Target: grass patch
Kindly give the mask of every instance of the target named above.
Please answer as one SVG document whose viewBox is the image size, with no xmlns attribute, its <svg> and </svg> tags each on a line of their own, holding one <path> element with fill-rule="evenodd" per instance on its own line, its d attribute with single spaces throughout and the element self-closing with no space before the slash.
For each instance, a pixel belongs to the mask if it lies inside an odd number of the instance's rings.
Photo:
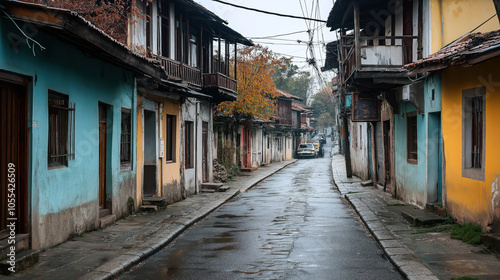
<svg viewBox="0 0 500 280">
<path fill-rule="evenodd" d="M 458 239 L 470 244 L 475 245 L 477 245 L 481 243 L 481 239 L 480 235 L 483 233 L 481 227 L 477 225 L 471 224 L 459 225 L 461 224 L 456 224 L 451 227 L 451 238 L 454 239 Z"/>
<path fill-rule="evenodd" d="M 453 226 L 443 226 L 445 227 L 441 227 L 425 230 L 419 231 L 412 234 L 418 234 L 433 233 L 437 233 L 446 231 L 450 231 Z"/>
<path fill-rule="evenodd" d="M 389 204 L 386 206 L 406 206 L 406 204 L 397 203 L 395 204 Z"/>
</svg>

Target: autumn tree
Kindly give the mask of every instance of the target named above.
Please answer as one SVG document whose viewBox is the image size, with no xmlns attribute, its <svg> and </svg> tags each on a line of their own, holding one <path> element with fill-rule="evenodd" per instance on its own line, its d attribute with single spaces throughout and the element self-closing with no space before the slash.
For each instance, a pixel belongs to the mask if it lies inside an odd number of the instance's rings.
<svg viewBox="0 0 500 280">
<path fill-rule="evenodd" d="M 217 108 L 218 112 L 226 116 L 234 117 L 238 119 L 255 117 L 269 119 L 273 116 L 277 106 L 276 99 L 278 95 L 276 91 L 276 87 L 272 79 L 272 75 L 279 69 L 285 66 L 285 59 L 276 55 L 266 47 L 259 45 L 255 45 L 250 47 L 242 47 L 239 51 L 237 58 L 237 83 L 238 101 L 228 101 L 220 103 Z"/>
</svg>

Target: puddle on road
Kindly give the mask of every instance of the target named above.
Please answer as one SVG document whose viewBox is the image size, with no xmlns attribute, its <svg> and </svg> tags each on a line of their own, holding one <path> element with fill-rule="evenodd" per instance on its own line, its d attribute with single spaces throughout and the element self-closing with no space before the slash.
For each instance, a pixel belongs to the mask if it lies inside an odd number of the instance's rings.
<svg viewBox="0 0 500 280">
<path fill-rule="evenodd" d="M 215 216 L 217 218 L 221 218 L 219 219 L 226 218 L 231 218 L 229 219 L 238 218 L 246 218 L 249 216 L 230 215 L 232 214 L 224 214 Z"/>
<path fill-rule="evenodd" d="M 229 229 L 237 228 L 237 226 L 236 225 L 219 222 L 216 222 L 213 226 L 213 228 L 231 228 Z"/>
</svg>

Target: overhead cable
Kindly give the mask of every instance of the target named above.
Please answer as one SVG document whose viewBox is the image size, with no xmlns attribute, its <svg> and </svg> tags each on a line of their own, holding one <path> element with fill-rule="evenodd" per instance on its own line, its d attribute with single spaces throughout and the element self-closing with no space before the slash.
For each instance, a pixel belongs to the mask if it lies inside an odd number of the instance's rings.
<svg viewBox="0 0 500 280">
<path fill-rule="evenodd" d="M 323 20 L 310 18 L 297 16 L 291 15 L 282 14 L 273 12 L 266 11 L 248 7 L 243 6 L 234 4 L 219 0 L 211 0 L 213 1 L 227 5 L 256 12 L 278 16 L 291 18 L 298 19 L 302 19 L 315 21 L 327 23 Z"/>
</svg>

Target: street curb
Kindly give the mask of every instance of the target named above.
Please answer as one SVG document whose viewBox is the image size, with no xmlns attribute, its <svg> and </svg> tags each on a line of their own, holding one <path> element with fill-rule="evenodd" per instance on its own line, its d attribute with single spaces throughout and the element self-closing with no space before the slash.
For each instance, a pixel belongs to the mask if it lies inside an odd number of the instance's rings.
<svg viewBox="0 0 500 280">
<path fill-rule="evenodd" d="M 439 280 L 439 278 L 417 258 L 402 244 L 398 240 L 390 230 L 385 226 L 371 209 L 354 194 L 343 193 L 337 182 L 338 178 L 332 173 L 333 182 L 340 194 L 348 201 L 378 244 L 384 253 L 384 254 L 405 279 L 412 280 Z M 331 166 L 333 171 L 333 158 L 332 156 Z"/>
<path fill-rule="evenodd" d="M 138 246 L 131 248 L 130 252 L 135 248 L 144 248 L 135 253 L 136 254 L 125 253 L 111 260 L 79 278 L 81 280 L 105 280 L 114 279 L 132 267 L 156 253 L 170 243 L 183 232 L 185 231 L 197 222 L 201 220 L 219 208 L 228 201 L 232 199 L 242 192 L 241 189 L 237 189 L 229 190 L 228 196 L 222 197 L 198 211 L 198 213 L 194 212 L 192 218 L 184 217 L 188 219 L 185 223 L 181 223 L 173 222 L 180 225 L 175 228 L 176 229 L 162 230 L 157 232 L 152 235 L 149 240 Z M 264 180 L 292 164 L 298 161 L 295 159 L 253 183 L 249 186 L 243 188 L 243 191 L 247 191 Z M 167 235 L 166 237 L 162 237 L 163 233 Z"/>
</svg>

